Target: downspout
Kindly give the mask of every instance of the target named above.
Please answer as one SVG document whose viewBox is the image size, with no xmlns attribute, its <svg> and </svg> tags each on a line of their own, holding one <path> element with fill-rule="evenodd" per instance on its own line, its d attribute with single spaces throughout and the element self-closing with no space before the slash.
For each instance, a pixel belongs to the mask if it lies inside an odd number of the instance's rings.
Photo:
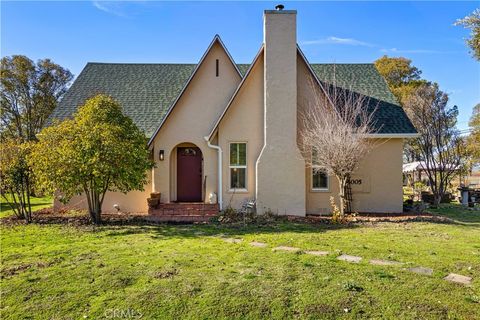
<svg viewBox="0 0 480 320">
<path fill-rule="evenodd" d="M 208 136 L 204 137 L 204 138 L 207 143 L 208 147 L 212 148 L 217 150 L 218 158 L 218 200 L 220 212 L 222 210 L 223 204 L 222 179 L 222 150 L 220 146 L 211 144 Z"/>
</svg>

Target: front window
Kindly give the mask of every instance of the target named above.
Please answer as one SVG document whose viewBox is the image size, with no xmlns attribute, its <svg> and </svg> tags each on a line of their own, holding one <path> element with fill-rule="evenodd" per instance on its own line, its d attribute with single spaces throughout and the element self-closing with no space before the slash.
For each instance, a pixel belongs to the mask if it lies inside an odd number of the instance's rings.
<svg viewBox="0 0 480 320">
<path fill-rule="evenodd" d="M 318 160 L 318 158 L 316 155 L 317 151 L 314 149 L 312 152 L 312 189 L 314 190 L 325 191 L 329 190 L 329 179 L 328 175 L 326 171 L 321 165 Z"/>
<path fill-rule="evenodd" d="M 230 143 L 230 161 L 229 165 L 230 175 L 230 189 L 246 189 L 246 178 L 247 164 L 246 157 L 247 159 L 246 150 L 246 143 Z"/>
<path fill-rule="evenodd" d="M 312 169 L 312 186 L 313 190 L 328 190 L 329 188 L 329 180 L 328 176 L 326 172 L 323 168 L 319 167 L 315 167 L 313 168 Z"/>
</svg>

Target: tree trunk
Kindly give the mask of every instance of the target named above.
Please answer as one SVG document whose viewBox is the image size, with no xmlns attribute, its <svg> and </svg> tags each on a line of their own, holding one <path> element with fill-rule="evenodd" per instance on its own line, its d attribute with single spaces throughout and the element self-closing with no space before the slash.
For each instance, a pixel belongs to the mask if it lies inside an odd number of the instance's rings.
<svg viewBox="0 0 480 320">
<path fill-rule="evenodd" d="M 26 213 L 25 211 L 26 217 L 26 222 L 29 223 L 32 221 L 32 217 L 31 200 L 31 191 L 30 180 L 28 176 L 27 176 L 25 181 L 26 183 Z"/>
<path fill-rule="evenodd" d="M 442 197 L 440 194 L 436 194 L 435 196 L 434 194 L 434 206 L 437 207 L 440 205 Z"/>
<path fill-rule="evenodd" d="M 101 212 L 98 208 L 98 204 L 95 204 L 93 209 L 90 209 L 89 211 L 91 219 L 94 224 L 100 224 L 101 222 Z"/>
<path fill-rule="evenodd" d="M 438 207 L 440 204 L 445 192 L 444 182 L 442 178 L 439 182 L 439 185 L 435 188 L 434 195 L 434 205 Z"/>
<path fill-rule="evenodd" d="M 101 204 L 98 195 L 97 195 L 95 199 L 96 204 L 95 219 L 95 223 L 97 224 L 101 224 Z"/>
<path fill-rule="evenodd" d="M 438 207 L 440 204 L 443 197 L 444 192 L 443 192 L 442 188 L 438 188 L 434 193 L 434 206 Z"/>
<path fill-rule="evenodd" d="M 347 180 L 347 177 L 338 177 L 337 175 L 337 177 L 339 184 L 339 198 L 340 204 L 339 208 L 340 212 L 340 218 L 343 219 L 344 217 L 346 205 L 345 192 L 345 188 Z"/>
<path fill-rule="evenodd" d="M 100 224 L 101 222 L 101 209 L 102 203 L 101 205 L 100 197 L 98 193 L 92 190 L 88 191 L 87 189 L 86 192 L 87 200 L 89 208 L 89 212 L 91 219 L 94 224 Z"/>
<path fill-rule="evenodd" d="M 96 224 L 100 224 L 101 222 L 101 206 L 98 195 L 97 193 L 94 193 L 93 201 L 94 207 L 94 209 L 92 213 L 91 213 L 93 220 L 94 223 Z"/>
</svg>

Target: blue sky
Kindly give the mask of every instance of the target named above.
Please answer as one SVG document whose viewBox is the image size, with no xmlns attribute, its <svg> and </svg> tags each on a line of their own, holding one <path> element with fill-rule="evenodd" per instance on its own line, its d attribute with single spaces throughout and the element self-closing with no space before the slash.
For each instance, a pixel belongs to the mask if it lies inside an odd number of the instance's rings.
<svg viewBox="0 0 480 320">
<path fill-rule="evenodd" d="M 88 61 L 105 62 L 197 62 L 216 33 L 220 35 L 237 63 L 250 63 L 262 42 L 262 12 L 275 6 L 275 2 L 114 2 L 92 1 L 70 2 L 7 2 L 1 1 L 1 56 L 16 54 L 26 55 L 34 60 L 47 57 L 67 68 L 77 75 Z M 468 34 L 468 30 L 453 26 L 454 21 L 470 13 L 479 6 L 479 2 L 285 2 L 285 8 L 298 10 L 298 41 L 310 62 L 328 63 L 371 62 L 385 54 L 392 56 L 403 56 L 413 60 L 414 65 L 423 71 L 423 78 L 440 83 L 441 88 L 450 94 L 452 104 L 458 105 L 460 110 L 459 127 L 465 128 L 474 105 L 480 102 L 480 63 L 471 57 L 463 40 Z"/>
</svg>

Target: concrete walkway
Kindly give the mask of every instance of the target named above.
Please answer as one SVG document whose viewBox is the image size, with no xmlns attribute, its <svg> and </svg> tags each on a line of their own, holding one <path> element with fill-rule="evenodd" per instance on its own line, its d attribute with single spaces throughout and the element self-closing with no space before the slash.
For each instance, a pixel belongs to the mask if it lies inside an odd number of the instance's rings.
<svg viewBox="0 0 480 320">
<path fill-rule="evenodd" d="M 288 246 L 277 246 L 271 250 L 275 252 L 285 252 L 302 253 L 315 256 L 326 256 L 331 253 L 327 251 L 309 250 L 302 250 L 301 248 Z M 446 275 L 443 279 L 450 282 L 470 286 L 472 283 L 472 277 L 470 277 L 453 273 Z M 370 259 L 368 264 L 379 266 L 392 266 L 392 267 L 405 265 L 403 264 L 405 263 L 397 261 L 378 259 Z M 433 274 L 433 269 L 421 266 L 405 268 L 402 269 L 419 275 L 432 276 Z M 337 260 L 356 264 L 360 263 L 363 259 L 362 257 L 345 254 L 342 254 L 336 257 Z M 265 248 L 269 246 L 267 243 L 255 241 L 251 241 L 248 245 L 259 248 Z M 223 240 L 229 243 L 242 243 L 243 239 L 235 238 L 223 238 Z"/>
</svg>

